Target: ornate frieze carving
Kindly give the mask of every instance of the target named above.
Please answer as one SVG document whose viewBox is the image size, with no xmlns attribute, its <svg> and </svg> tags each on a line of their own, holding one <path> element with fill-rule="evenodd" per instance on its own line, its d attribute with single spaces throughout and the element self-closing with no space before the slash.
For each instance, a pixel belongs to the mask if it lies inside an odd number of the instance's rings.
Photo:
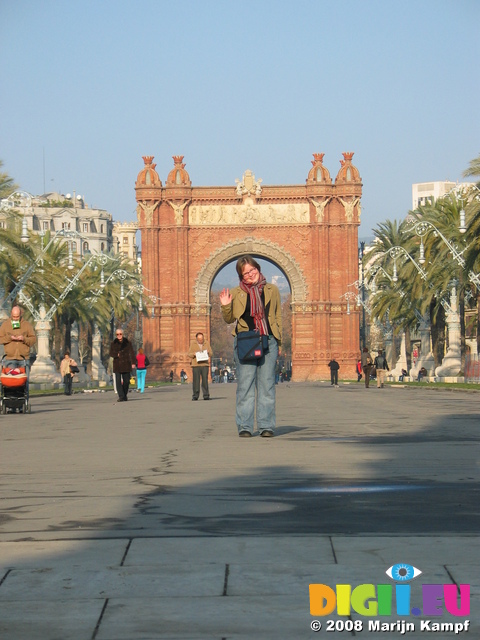
<svg viewBox="0 0 480 640">
<path fill-rule="evenodd" d="M 148 204 L 145 200 L 138 203 L 137 210 L 137 216 L 140 223 L 140 214 L 143 209 L 145 216 L 145 222 L 147 225 L 151 225 L 153 220 L 153 214 L 156 207 L 160 204 L 159 199 L 152 204 Z"/>
<path fill-rule="evenodd" d="M 189 202 L 190 201 L 186 201 L 180 204 L 177 204 L 172 201 L 168 201 L 168 202 L 174 211 L 175 219 L 175 223 L 180 226 L 183 222 L 183 211 Z"/>
<path fill-rule="evenodd" d="M 322 223 L 324 218 L 324 213 L 326 206 L 331 199 L 331 197 L 330 197 L 319 202 L 311 198 L 311 203 L 315 206 L 316 212 L 316 219 L 318 223 Z"/>
<path fill-rule="evenodd" d="M 307 203 L 274 204 L 253 204 L 247 201 L 244 205 L 193 205 L 189 211 L 189 225 L 194 226 L 226 225 L 271 224 L 300 224 L 309 222 L 309 212 Z"/>
<path fill-rule="evenodd" d="M 350 223 L 353 219 L 353 215 L 354 209 L 357 204 L 359 205 L 359 218 L 360 216 L 360 198 L 354 198 L 350 201 L 345 200 L 338 196 L 338 200 L 343 204 L 345 211 L 346 220 Z"/>
</svg>

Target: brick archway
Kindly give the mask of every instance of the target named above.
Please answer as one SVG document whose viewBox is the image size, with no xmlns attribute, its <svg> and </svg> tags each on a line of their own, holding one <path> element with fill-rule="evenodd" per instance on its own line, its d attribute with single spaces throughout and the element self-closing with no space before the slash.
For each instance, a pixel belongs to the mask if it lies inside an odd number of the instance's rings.
<svg viewBox="0 0 480 640">
<path fill-rule="evenodd" d="M 323 154 L 316 154 L 304 185 L 263 186 L 248 169 L 232 187 L 193 187 L 182 156 L 174 156 L 174 166 L 163 185 L 153 163 L 153 156 L 146 156 L 135 185 L 139 228 L 142 236 L 142 268 L 144 284 L 151 294 L 150 315 L 144 321 L 144 343 L 152 363 L 152 376 L 162 379 L 172 368 L 177 375 L 181 368 L 189 366 L 187 353 L 191 337 L 198 331 L 210 334 L 210 288 L 215 276 L 224 265 L 249 252 L 279 265 L 288 278 L 292 292 L 292 364 L 294 380 L 315 380 L 329 377 L 328 362 L 334 355 L 340 363 L 340 377 L 353 378 L 359 351 L 359 308 L 355 306 L 352 285 L 358 278 L 358 232 L 362 186 L 359 173 L 352 163 L 353 153 L 344 153 L 340 169 L 333 184 L 328 170 L 323 164 Z"/>
<path fill-rule="evenodd" d="M 213 281 L 219 270 L 228 263 L 246 254 L 255 255 L 271 261 L 281 268 L 288 280 L 291 288 L 292 302 L 304 302 L 307 298 L 307 284 L 300 267 L 292 256 L 287 254 L 280 246 L 275 243 L 251 237 L 229 242 L 207 257 L 200 271 L 194 287 L 195 304 L 199 306 L 210 304 L 210 289 Z"/>
</svg>

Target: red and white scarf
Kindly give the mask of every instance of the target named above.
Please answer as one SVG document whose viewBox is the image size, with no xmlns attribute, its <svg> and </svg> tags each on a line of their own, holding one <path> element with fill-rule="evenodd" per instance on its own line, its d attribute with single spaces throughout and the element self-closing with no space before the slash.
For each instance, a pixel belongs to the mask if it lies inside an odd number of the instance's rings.
<svg viewBox="0 0 480 640">
<path fill-rule="evenodd" d="M 250 295 L 250 315 L 254 318 L 255 328 L 261 335 L 268 335 L 268 329 L 265 314 L 265 308 L 262 299 L 263 288 L 267 281 L 260 272 L 258 281 L 254 284 L 247 284 L 242 280 L 239 287 L 244 291 Z"/>
</svg>

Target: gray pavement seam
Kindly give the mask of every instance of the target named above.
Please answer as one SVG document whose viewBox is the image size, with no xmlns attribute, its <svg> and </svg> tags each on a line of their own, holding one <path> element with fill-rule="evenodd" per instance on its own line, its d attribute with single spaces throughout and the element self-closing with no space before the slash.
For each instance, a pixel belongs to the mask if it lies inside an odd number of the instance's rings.
<svg viewBox="0 0 480 640">
<path fill-rule="evenodd" d="M 227 590 L 228 592 L 228 581 L 230 569 L 230 565 L 226 563 L 225 568 L 224 584 L 223 589 L 222 596 L 226 596 L 228 595 Z"/>
<path fill-rule="evenodd" d="M 109 598 L 108 597 L 105 601 L 101 611 L 100 615 L 93 632 L 91 640 L 95 640 L 95 638 L 96 638 L 104 615 L 109 602 Z"/>
</svg>

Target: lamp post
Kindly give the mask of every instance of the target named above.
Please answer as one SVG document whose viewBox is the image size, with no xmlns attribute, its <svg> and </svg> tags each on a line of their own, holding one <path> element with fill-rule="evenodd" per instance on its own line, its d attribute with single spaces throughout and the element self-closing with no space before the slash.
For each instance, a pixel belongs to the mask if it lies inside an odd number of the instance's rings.
<svg viewBox="0 0 480 640">
<path fill-rule="evenodd" d="M 43 265 L 43 260 L 46 253 L 53 243 L 57 241 L 59 237 L 66 238 L 84 238 L 77 231 L 61 230 L 57 231 L 47 244 L 41 251 L 35 260 L 16 284 L 8 296 L 0 300 L 0 308 L 4 309 L 15 300 L 16 296 L 23 288 L 37 268 Z M 71 243 L 69 243 L 69 251 L 67 268 L 71 271 L 74 267 Z M 42 243 L 44 234 L 40 234 L 42 237 Z"/>
<path fill-rule="evenodd" d="M 461 369 L 460 344 L 460 319 L 457 304 L 456 287 L 455 283 L 450 292 L 450 303 L 440 294 L 439 298 L 442 305 L 446 312 L 446 318 L 449 340 L 448 358 L 444 368 L 443 363 L 447 357 L 445 357 L 440 366 L 435 369 L 435 375 L 447 376 L 456 376 Z M 387 253 L 391 255 L 394 260 L 394 270 L 392 279 L 395 283 L 398 279 L 396 265 L 396 261 L 401 254 L 406 257 L 412 262 L 424 281 L 427 281 L 428 277 L 426 272 L 422 268 L 404 248 L 399 246 L 393 246 Z M 430 289 L 434 287 L 427 282 Z M 459 260 L 464 260 L 461 256 Z"/>
<path fill-rule="evenodd" d="M 22 304 L 28 308 L 35 322 L 35 328 L 38 340 L 37 351 L 37 357 L 31 369 L 30 379 L 33 383 L 40 382 L 60 382 L 61 378 L 57 371 L 54 363 L 51 359 L 49 353 L 49 339 L 51 328 L 51 321 L 58 308 L 75 286 L 86 269 L 90 266 L 96 263 L 105 264 L 109 260 L 114 260 L 104 254 L 92 254 L 89 258 L 79 270 L 71 279 L 67 278 L 67 283 L 58 298 L 54 298 L 54 301 L 48 311 L 44 303 L 40 304 L 39 311 L 35 308 L 31 299 L 24 293 L 23 288 L 19 288 L 19 298 Z M 74 234 L 77 232 L 65 231 L 64 234 Z"/>
<path fill-rule="evenodd" d="M 365 242 L 361 240 L 359 251 L 359 262 L 361 270 L 361 280 L 362 288 L 361 286 L 362 304 L 362 325 L 360 334 L 361 342 L 361 346 L 363 349 L 366 345 L 366 322 L 365 305 L 364 307 L 365 299 L 364 272 L 363 258 L 364 256 Z"/>
<path fill-rule="evenodd" d="M 18 190 L 15 191 L 6 198 L 0 201 L 0 209 L 6 211 L 12 211 L 18 208 L 22 208 L 23 210 L 22 228 L 20 237 L 23 243 L 27 243 L 29 239 L 28 230 L 28 226 L 26 216 L 26 211 L 31 208 L 34 196 L 26 191 Z"/>
<path fill-rule="evenodd" d="M 416 235 L 420 236 L 421 242 L 419 250 L 420 252 L 419 262 L 423 264 L 425 263 L 423 238 L 426 236 L 429 231 L 433 230 L 435 234 L 442 239 L 448 248 L 455 262 L 464 270 L 466 262 L 462 254 L 464 252 L 459 252 L 452 244 L 438 229 L 434 224 L 428 221 L 423 220 L 416 223 L 412 227 Z M 473 283 L 477 289 L 477 291 L 480 291 L 480 277 L 471 270 L 469 270 L 468 277 L 469 281 Z M 465 224 L 465 219 L 463 219 L 463 224 Z M 462 232 L 462 227 L 458 230 Z M 463 211 L 463 217 L 465 215 Z"/>
</svg>

